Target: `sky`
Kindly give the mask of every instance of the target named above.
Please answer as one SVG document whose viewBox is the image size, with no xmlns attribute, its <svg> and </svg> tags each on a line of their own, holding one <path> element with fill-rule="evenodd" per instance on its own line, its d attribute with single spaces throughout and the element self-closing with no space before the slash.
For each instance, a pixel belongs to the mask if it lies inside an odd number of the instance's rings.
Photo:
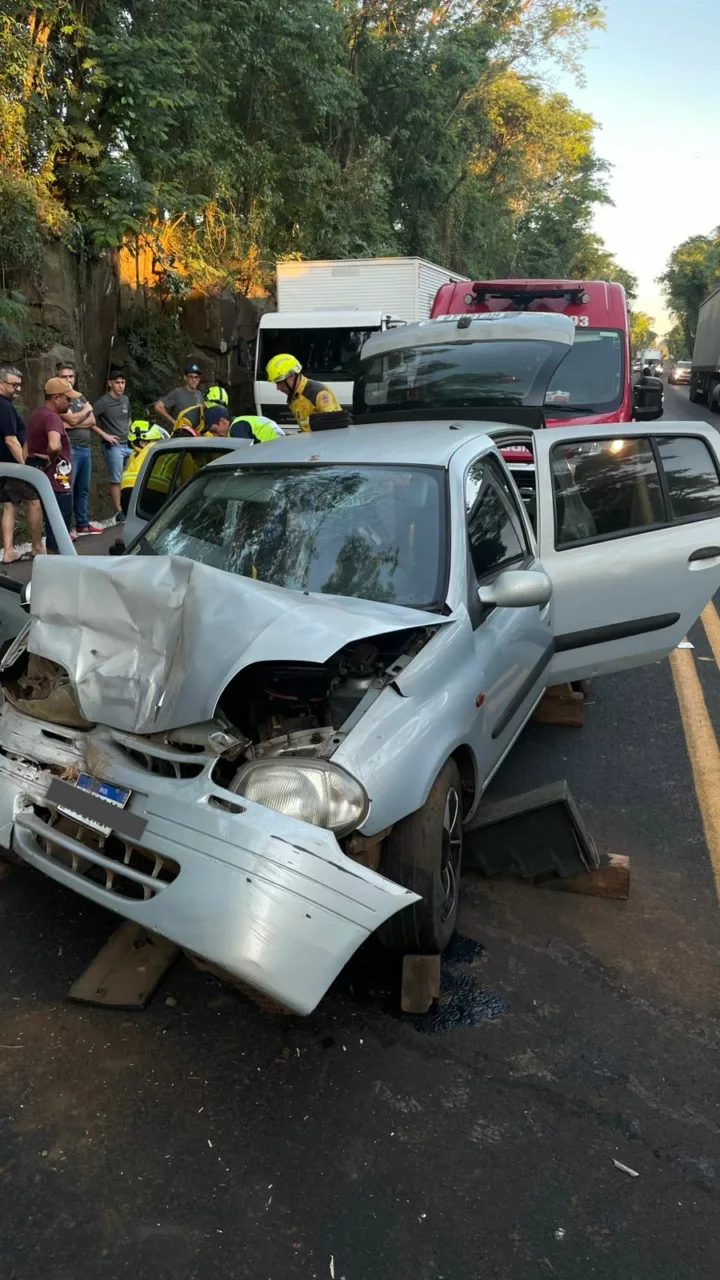
<svg viewBox="0 0 720 1280">
<path fill-rule="evenodd" d="M 717 25 L 718 0 L 606 0 L 606 31 L 591 33 L 590 46 L 583 59 L 586 81 L 585 88 L 563 79 L 561 86 L 578 106 L 592 114 L 600 126 L 597 137 L 597 153 L 613 165 L 608 185 L 615 207 L 600 208 L 594 226 L 621 264 L 639 278 L 640 286 L 636 307 L 657 318 L 656 330 L 662 335 L 670 326 L 662 294 L 655 281 L 673 248 L 690 235 L 709 232 L 720 223 L 720 162 L 718 158 L 718 136 L 720 132 L 720 92 L 712 61 Z"/>
</svg>

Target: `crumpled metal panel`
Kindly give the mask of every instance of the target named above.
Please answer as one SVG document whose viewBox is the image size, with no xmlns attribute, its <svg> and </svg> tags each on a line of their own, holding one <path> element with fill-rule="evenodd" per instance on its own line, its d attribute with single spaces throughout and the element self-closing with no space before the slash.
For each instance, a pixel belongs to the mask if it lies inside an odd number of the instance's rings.
<svg viewBox="0 0 720 1280">
<path fill-rule="evenodd" d="M 37 558 L 33 571 L 29 652 L 55 660 L 69 672 L 85 719 L 129 732 L 148 734 L 211 719 L 222 690 L 237 672 L 253 663 L 280 660 L 323 662 L 347 644 L 374 635 L 423 626 L 437 626 L 448 620 L 433 614 L 384 603 L 294 592 L 176 557 L 133 556 L 120 558 Z"/>
</svg>

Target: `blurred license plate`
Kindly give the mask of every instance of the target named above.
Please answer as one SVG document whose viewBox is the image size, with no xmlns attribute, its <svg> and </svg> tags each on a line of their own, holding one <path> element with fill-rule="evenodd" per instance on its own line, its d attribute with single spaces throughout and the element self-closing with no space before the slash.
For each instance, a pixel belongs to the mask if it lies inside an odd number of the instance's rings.
<svg viewBox="0 0 720 1280">
<path fill-rule="evenodd" d="M 86 774 L 80 774 L 75 785 L 77 790 L 94 797 L 118 808 L 124 809 L 131 795 L 131 790 L 114 786 L 110 784 L 96 779 Z M 70 806 L 58 806 L 59 811 L 106 836 L 110 834 L 112 828 L 89 816 L 80 800 L 77 811 Z"/>
</svg>

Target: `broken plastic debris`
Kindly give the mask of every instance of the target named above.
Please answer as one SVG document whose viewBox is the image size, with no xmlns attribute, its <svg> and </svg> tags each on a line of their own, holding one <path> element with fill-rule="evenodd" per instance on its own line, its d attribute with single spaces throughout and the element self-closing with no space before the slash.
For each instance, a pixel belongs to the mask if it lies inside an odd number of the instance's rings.
<svg viewBox="0 0 720 1280">
<path fill-rule="evenodd" d="M 559 1227 L 555 1229 L 554 1235 L 556 1240 L 561 1240 L 565 1238 L 566 1233 L 565 1228 Z"/>
<path fill-rule="evenodd" d="M 613 1163 L 615 1167 L 634 1178 L 639 1177 L 639 1173 L 626 1165 L 613 1158 Z"/>
<path fill-rule="evenodd" d="M 335 1280 L 334 1255 L 330 1255 L 330 1261 L 329 1265 L 331 1280 Z"/>
</svg>

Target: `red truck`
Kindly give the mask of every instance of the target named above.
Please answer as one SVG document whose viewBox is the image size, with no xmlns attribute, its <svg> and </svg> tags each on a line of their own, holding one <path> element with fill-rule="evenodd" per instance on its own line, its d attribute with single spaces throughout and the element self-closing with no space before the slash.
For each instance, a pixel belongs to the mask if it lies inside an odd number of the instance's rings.
<svg viewBox="0 0 720 1280">
<path fill-rule="evenodd" d="M 431 319 L 449 315 L 496 313 L 511 311 L 558 313 L 569 316 L 576 325 L 575 342 L 551 382 L 545 398 L 547 427 L 575 424 L 582 427 L 614 422 L 649 421 L 662 416 L 663 390 L 661 380 L 647 378 L 633 386 L 627 301 L 623 285 L 601 281 L 541 280 L 522 279 L 448 283 L 441 286 L 432 304 Z M 530 455 L 516 456 L 507 460 L 527 467 L 531 463 Z"/>
</svg>

